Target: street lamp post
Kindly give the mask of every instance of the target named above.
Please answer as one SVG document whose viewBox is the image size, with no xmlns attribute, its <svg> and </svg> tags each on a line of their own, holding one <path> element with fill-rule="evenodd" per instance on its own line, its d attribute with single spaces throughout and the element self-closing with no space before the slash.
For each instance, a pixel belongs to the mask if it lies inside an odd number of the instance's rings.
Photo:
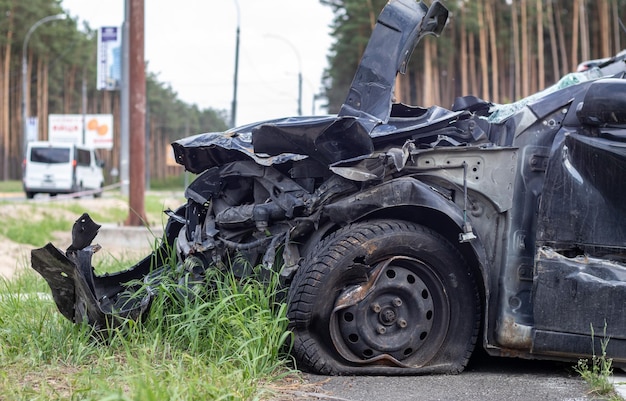
<svg viewBox="0 0 626 401">
<path fill-rule="evenodd" d="M 281 36 L 272 34 L 267 34 L 266 37 L 274 38 L 282 41 L 286 43 L 292 50 L 296 56 L 298 61 L 298 115 L 301 116 L 302 114 L 302 79 L 303 81 L 302 72 L 302 63 L 299 51 L 297 49 L 292 42 L 285 38 Z"/>
<path fill-rule="evenodd" d="M 231 106 L 231 119 L 230 124 L 231 128 L 235 127 L 236 122 L 237 104 L 238 75 L 239 58 L 240 36 L 240 13 L 239 4 L 237 0 L 235 0 L 237 15 L 236 39 L 235 52 L 234 80 L 233 85 L 233 98 Z"/>
<path fill-rule="evenodd" d="M 22 146 L 23 155 L 25 154 L 27 143 L 27 94 L 28 90 L 27 83 L 27 48 L 30 37 L 35 30 L 41 25 L 50 21 L 66 19 L 67 18 L 66 14 L 58 14 L 45 17 L 39 20 L 32 25 L 28 31 L 23 42 L 22 57 L 22 101 L 21 106 L 23 130 Z"/>
</svg>

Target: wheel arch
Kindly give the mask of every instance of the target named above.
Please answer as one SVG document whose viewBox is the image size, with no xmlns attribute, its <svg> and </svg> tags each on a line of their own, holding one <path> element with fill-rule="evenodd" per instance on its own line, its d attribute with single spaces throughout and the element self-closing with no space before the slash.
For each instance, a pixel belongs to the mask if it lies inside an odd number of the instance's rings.
<svg viewBox="0 0 626 401">
<path fill-rule="evenodd" d="M 408 221 L 425 226 L 436 232 L 446 238 L 451 245 L 458 249 L 469 266 L 474 272 L 480 292 L 481 305 L 484 313 L 488 291 L 487 267 L 486 266 L 487 260 L 485 250 L 481 241 L 477 238 L 470 241 L 461 243 L 459 240 L 459 233 L 462 232 L 462 225 L 451 216 L 446 214 L 441 211 L 425 205 L 402 205 L 400 206 L 382 208 L 378 210 L 363 216 L 360 220 L 384 219 L 391 219 Z"/>
<path fill-rule="evenodd" d="M 409 177 L 402 177 L 367 189 L 324 207 L 323 214 L 331 220 L 326 224 L 320 226 L 318 231 L 311 238 L 311 242 L 317 242 L 342 226 L 354 222 L 377 219 L 392 219 L 408 221 L 426 226 L 446 238 L 462 255 L 475 274 L 478 288 L 483 316 L 487 316 L 487 308 L 489 296 L 488 276 L 489 268 L 489 262 L 485 248 L 479 237 L 466 242 L 459 242 L 459 234 L 463 232 L 463 211 L 449 199 L 428 185 Z"/>
</svg>

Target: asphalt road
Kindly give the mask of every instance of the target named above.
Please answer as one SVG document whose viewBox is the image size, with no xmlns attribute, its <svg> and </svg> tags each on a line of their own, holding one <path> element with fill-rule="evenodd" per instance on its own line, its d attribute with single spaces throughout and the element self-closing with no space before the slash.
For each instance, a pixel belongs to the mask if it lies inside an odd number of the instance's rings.
<svg viewBox="0 0 626 401">
<path fill-rule="evenodd" d="M 303 392 L 299 394 L 298 400 L 359 401 L 373 401 L 377 400 L 394 401 L 512 401 L 528 400 L 557 401 L 576 401 L 599 400 L 591 395 L 588 386 L 572 369 L 573 364 L 502 358 L 492 358 L 481 356 L 472 360 L 464 372 L 458 375 L 446 375 L 395 377 L 331 377 L 311 375 L 305 376 L 309 384 L 314 384 L 319 394 Z"/>
</svg>

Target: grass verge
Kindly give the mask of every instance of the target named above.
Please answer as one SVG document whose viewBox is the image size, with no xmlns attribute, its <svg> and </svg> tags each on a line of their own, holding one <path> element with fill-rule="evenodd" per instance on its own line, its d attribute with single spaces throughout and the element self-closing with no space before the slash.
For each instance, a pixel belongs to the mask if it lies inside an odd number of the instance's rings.
<svg viewBox="0 0 626 401">
<path fill-rule="evenodd" d="M 22 181 L 18 180 L 2 180 L 4 181 L 0 181 L 0 192 L 12 193 L 16 193 L 23 192 Z"/>
<path fill-rule="evenodd" d="M 129 322 L 124 328 L 112 330 L 104 339 L 98 339 L 87 325 L 74 324 L 62 317 L 45 288 L 44 281 L 29 270 L 14 279 L 0 281 L 0 391 L 3 400 L 48 400 L 52 399 L 95 400 L 238 400 L 270 399 L 275 390 L 272 384 L 292 374 L 286 354 L 290 341 L 284 304 L 276 302 L 276 279 L 268 285 L 254 280 L 237 280 L 231 275 L 216 271 L 210 287 L 194 288 L 194 296 L 190 296 L 189 287 L 174 277 L 163 280 L 155 288 L 158 294 L 145 322 Z"/>
<path fill-rule="evenodd" d="M 38 202 L 27 202 L 20 204 L 0 200 L 0 206 L 5 207 L 5 212 L 0 212 L 3 223 L 0 227 L 0 235 L 7 238 L 16 243 L 27 244 L 39 247 L 51 240 L 55 231 L 70 232 L 75 219 L 87 211 L 97 223 L 113 223 L 120 224 L 127 218 L 129 211 L 127 200 L 120 195 L 114 193 L 105 199 L 71 199 L 60 201 Z M 168 207 L 164 202 L 162 193 L 148 193 L 144 198 L 145 211 L 150 224 L 165 225 L 166 217 L 162 211 Z M 184 203 L 181 194 L 181 199 L 174 207 Z"/>
<path fill-rule="evenodd" d="M 252 400 L 275 399 L 285 380 L 299 381 L 298 375 L 290 367 L 288 352 L 290 337 L 288 333 L 285 306 L 277 300 L 277 282 L 274 278 L 269 284 L 251 280 L 237 280 L 231 275 L 215 270 L 211 279 L 212 286 L 192 287 L 194 296 L 189 296 L 190 290 L 183 277 L 171 276 L 153 285 L 158 294 L 144 322 L 129 322 L 124 328 L 113 330 L 104 340 L 94 335 L 89 325 L 71 323 L 59 313 L 45 281 L 31 269 L 22 269 L 10 280 L 0 278 L 0 400 L 235 400 Z M 0 234 L 21 242 L 39 246 L 48 241 L 52 232 L 58 230 L 70 230 L 74 219 L 84 211 L 79 199 L 66 202 L 26 203 L 18 214 L 14 205 L 0 230 Z M 101 207 L 94 213 L 87 209 L 99 223 L 115 222 L 128 211 L 123 202 L 120 207 Z M 162 214 L 163 204 L 159 196 L 147 195 L 146 213 Z M 97 265 L 101 271 L 118 271 L 130 265 L 130 261 L 106 259 L 111 265 Z M 18 225 L 26 234 L 15 234 Z"/>
</svg>

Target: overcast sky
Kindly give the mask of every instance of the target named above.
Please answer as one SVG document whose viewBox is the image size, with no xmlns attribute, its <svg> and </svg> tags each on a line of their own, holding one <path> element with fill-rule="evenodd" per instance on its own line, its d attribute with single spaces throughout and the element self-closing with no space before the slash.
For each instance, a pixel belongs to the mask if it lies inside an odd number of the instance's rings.
<svg viewBox="0 0 626 401">
<path fill-rule="evenodd" d="M 240 29 L 240 44 L 236 126 L 271 118 L 298 115 L 298 70 L 303 74 L 302 97 L 302 111 L 305 116 L 313 113 L 313 96 L 320 91 L 323 70 L 327 65 L 327 57 L 331 43 L 329 26 L 333 17 L 331 9 L 315 0 L 145 0 L 145 56 L 149 71 L 158 74 L 159 81 L 169 83 L 183 101 L 197 105 L 202 108 L 213 108 L 230 112 L 233 97 L 236 31 L 238 18 Z M 124 18 L 124 0 L 62 0 L 61 6 L 72 16 L 88 22 L 93 29 L 103 26 L 120 26 Z M 319 106 L 318 100 L 315 114 L 325 113 Z"/>
</svg>

